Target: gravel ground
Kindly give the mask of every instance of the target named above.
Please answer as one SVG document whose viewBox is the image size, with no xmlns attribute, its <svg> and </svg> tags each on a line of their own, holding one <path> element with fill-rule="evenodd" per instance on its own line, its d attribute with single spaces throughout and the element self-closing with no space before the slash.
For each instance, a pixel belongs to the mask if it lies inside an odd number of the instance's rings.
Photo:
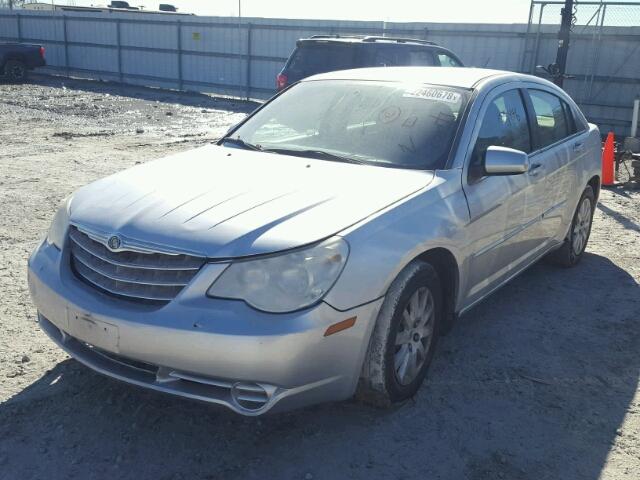
<svg viewBox="0 0 640 480">
<path fill-rule="evenodd" d="M 640 193 L 618 189 L 603 192 L 586 258 L 576 269 L 562 270 L 541 262 L 461 319 L 452 332 L 441 341 L 428 381 L 413 400 L 392 410 L 377 410 L 351 402 L 324 405 L 258 419 L 242 418 L 222 409 L 145 391 L 100 376 L 74 362 L 52 344 L 38 328 L 26 283 L 26 258 L 46 230 L 59 200 L 81 185 L 134 164 L 210 142 L 255 106 L 207 96 L 36 76 L 32 84 L 21 86 L 0 85 L 0 436 L 0 479 L 190 479 L 280 478 L 287 479 L 554 479 L 640 479 L 640 397 L 638 386 L 640 367 Z"/>
</svg>

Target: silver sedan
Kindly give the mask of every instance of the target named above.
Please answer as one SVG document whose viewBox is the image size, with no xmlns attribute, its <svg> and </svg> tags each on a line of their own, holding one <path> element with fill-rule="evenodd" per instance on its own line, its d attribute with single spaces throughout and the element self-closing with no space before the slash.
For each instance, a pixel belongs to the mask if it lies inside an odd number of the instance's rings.
<svg viewBox="0 0 640 480">
<path fill-rule="evenodd" d="M 404 67 L 336 72 L 303 80 L 272 99 L 212 145 L 140 165 L 83 187 L 61 204 L 46 238 L 29 259 L 29 286 L 42 329 L 65 351 L 95 371 L 143 387 L 226 406 L 240 414 L 253 415 L 354 396 L 377 405 L 389 405 L 414 395 L 425 378 L 439 336 L 448 330 L 456 318 L 545 255 L 568 267 L 579 262 L 585 251 L 600 185 L 600 135 L 568 95 L 550 83 L 531 76 L 483 69 Z"/>
</svg>

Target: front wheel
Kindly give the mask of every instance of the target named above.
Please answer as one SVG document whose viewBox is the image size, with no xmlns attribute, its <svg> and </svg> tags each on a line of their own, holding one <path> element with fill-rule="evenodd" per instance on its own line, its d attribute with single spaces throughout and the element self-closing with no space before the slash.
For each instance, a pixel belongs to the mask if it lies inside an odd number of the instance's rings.
<svg viewBox="0 0 640 480">
<path fill-rule="evenodd" d="M 403 270 L 390 287 L 378 317 L 365 360 L 358 388 L 357 397 L 365 402 L 379 406 L 387 406 L 411 397 L 417 392 L 425 377 L 433 356 L 442 319 L 442 291 L 440 281 L 436 271 L 430 264 L 420 261 L 414 261 Z"/>
<path fill-rule="evenodd" d="M 5 63 L 4 70 L 4 74 L 7 79 L 12 82 L 22 82 L 26 80 L 28 72 L 26 65 L 22 62 L 18 60 L 9 60 Z"/>
<path fill-rule="evenodd" d="M 591 186 L 587 186 L 584 191 L 581 197 L 573 217 L 569 232 L 562 246 L 551 254 L 552 261 L 560 265 L 566 267 L 571 267 L 579 263 L 583 256 L 589 239 L 595 207 L 595 196 Z"/>
</svg>

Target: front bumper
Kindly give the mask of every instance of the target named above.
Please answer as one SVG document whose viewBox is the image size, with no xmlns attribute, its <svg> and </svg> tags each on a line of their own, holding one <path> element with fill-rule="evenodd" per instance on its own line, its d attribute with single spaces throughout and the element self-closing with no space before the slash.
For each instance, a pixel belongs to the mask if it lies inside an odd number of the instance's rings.
<svg viewBox="0 0 640 480">
<path fill-rule="evenodd" d="M 76 278 L 69 268 L 69 254 L 43 242 L 29 258 L 28 277 L 30 292 L 38 310 L 41 327 L 60 347 L 81 362 L 99 372 L 124 381 L 156 390 L 223 405 L 241 414 L 254 415 L 327 401 L 344 399 L 353 396 L 381 299 L 345 312 L 337 311 L 326 303 L 298 312 L 287 314 L 269 314 L 256 311 L 242 302 L 207 298 L 204 292 L 222 270 L 221 265 L 207 264 L 193 280 L 173 301 L 162 307 L 141 305 L 114 298 L 99 292 Z M 358 317 L 352 328 L 327 337 L 323 335 L 329 326 L 352 317 Z"/>
</svg>

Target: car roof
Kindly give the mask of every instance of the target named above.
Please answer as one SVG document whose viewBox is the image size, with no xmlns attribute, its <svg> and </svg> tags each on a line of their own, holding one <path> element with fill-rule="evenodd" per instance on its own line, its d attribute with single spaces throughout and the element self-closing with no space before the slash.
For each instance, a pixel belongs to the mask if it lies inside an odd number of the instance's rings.
<svg viewBox="0 0 640 480">
<path fill-rule="evenodd" d="M 335 44 L 346 44 L 381 45 L 410 46 L 419 46 L 437 48 L 443 48 L 435 42 L 426 40 L 400 37 L 366 36 L 358 35 L 348 35 L 344 36 L 338 35 L 315 35 L 310 37 L 297 40 L 297 45 L 305 45 L 309 44 L 313 45 L 330 43 Z"/>
<path fill-rule="evenodd" d="M 466 88 L 472 88 L 482 81 L 490 77 L 503 77 L 514 80 L 540 80 L 535 77 L 507 71 L 477 68 L 457 67 L 418 67 L 407 66 L 403 67 L 385 67 L 365 68 L 337 71 L 319 74 L 307 78 L 301 81 L 334 80 L 353 80 L 376 81 L 421 83 L 426 83 Z"/>
</svg>

